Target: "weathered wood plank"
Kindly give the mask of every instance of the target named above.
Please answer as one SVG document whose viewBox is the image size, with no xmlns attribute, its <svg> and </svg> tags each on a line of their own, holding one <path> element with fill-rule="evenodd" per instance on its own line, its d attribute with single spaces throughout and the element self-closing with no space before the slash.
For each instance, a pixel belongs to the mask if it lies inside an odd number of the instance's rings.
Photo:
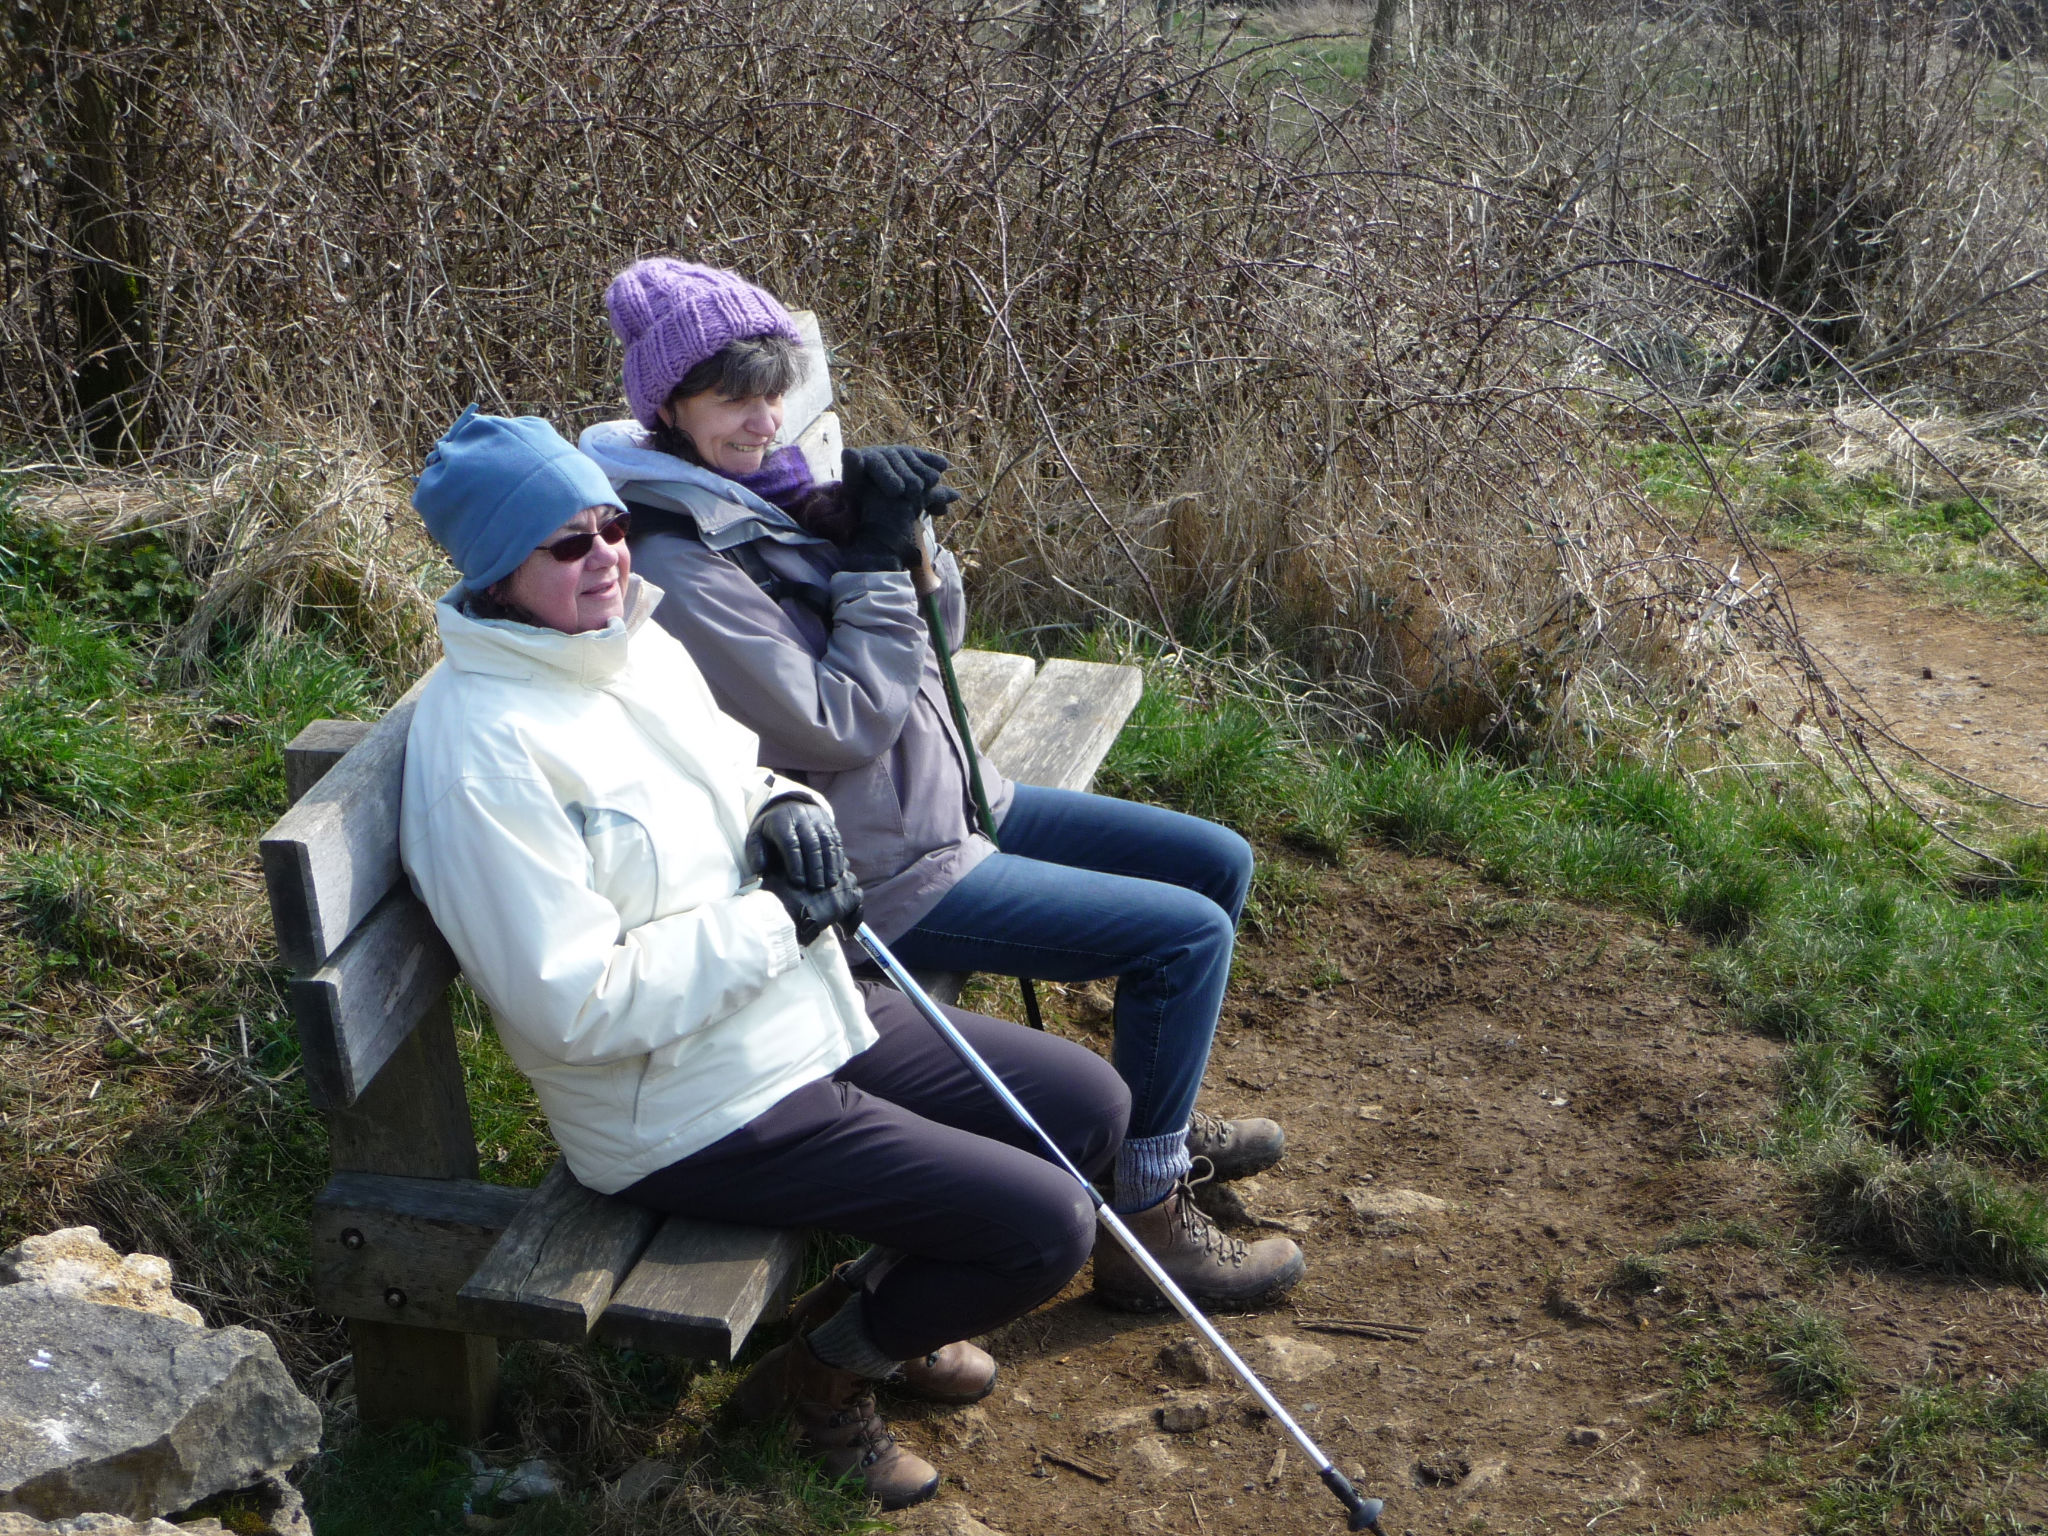
<svg viewBox="0 0 2048 1536">
<path fill-rule="evenodd" d="M 823 343 L 819 319 L 814 311 L 792 311 L 791 316 L 803 341 L 807 366 L 805 379 L 784 394 L 784 421 L 776 442 L 777 446 L 797 442 L 802 436 L 833 403 L 834 396 L 829 367 L 829 356 Z M 838 479 L 838 466 L 836 461 L 831 479 Z"/>
<path fill-rule="evenodd" d="M 565 1162 L 559 1160 L 459 1294 L 479 1323 L 503 1334 L 573 1343 L 586 1340 L 620 1283 L 646 1249 L 663 1219 L 659 1213 L 590 1191 L 576 1182 Z"/>
<path fill-rule="evenodd" d="M 289 803 L 294 804 L 374 727 L 373 721 L 321 719 L 311 722 L 284 748 L 284 761 Z"/>
<path fill-rule="evenodd" d="M 1022 783 L 1079 790 L 1086 789 L 1142 693 L 1142 674 L 1138 668 L 1060 659 L 1047 662 L 1003 729 L 982 749 L 1007 777 Z"/>
<path fill-rule="evenodd" d="M 762 1314 L 786 1304 L 802 1263 L 804 1235 L 798 1230 L 748 1227 L 670 1217 L 619 1287 L 598 1323 L 597 1338 L 612 1345 L 729 1364 Z"/>
<path fill-rule="evenodd" d="M 351 1319 L 348 1326 L 353 1358 L 353 1377 L 358 1415 L 365 1425 L 383 1425 L 409 1420 L 439 1420 L 448 1423 L 458 1440 L 475 1442 L 491 1432 L 496 1422 L 499 1373 L 497 1340 L 493 1337 Z"/>
<path fill-rule="evenodd" d="M 331 1163 L 335 1172 L 358 1172 L 430 1178 L 474 1178 L 478 1172 L 478 1157 L 462 1071 L 445 997 L 432 1005 L 353 1105 L 327 1111 Z"/>
<path fill-rule="evenodd" d="M 814 479 L 820 482 L 840 481 L 843 473 L 842 451 L 844 443 L 841 421 L 836 412 L 826 411 L 820 415 L 795 439 L 796 445 L 802 452 Z"/>
<path fill-rule="evenodd" d="M 261 840 L 261 854 L 280 950 L 293 971 L 306 976 L 325 964 L 353 928 L 401 878 L 397 829 L 406 735 L 423 677 Z"/>
<path fill-rule="evenodd" d="M 353 1104 L 459 972 L 458 962 L 421 902 L 403 885 L 392 890 L 318 972 L 290 982 L 309 1094 L 317 1107 L 338 1108 Z"/>
<path fill-rule="evenodd" d="M 432 1179 L 338 1173 L 315 1198 L 312 1223 L 312 1277 L 315 1306 L 329 1315 L 411 1327 L 463 1331 L 472 1322 L 457 1295 L 528 1201 L 533 1192 L 462 1179 Z"/>
<path fill-rule="evenodd" d="M 1015 654 L 964 649 L 953 656 L 955 674 L 977 748 L 995 739 L 1030 688 L 1038 668 L 1033 658 Z"/>
</svg>

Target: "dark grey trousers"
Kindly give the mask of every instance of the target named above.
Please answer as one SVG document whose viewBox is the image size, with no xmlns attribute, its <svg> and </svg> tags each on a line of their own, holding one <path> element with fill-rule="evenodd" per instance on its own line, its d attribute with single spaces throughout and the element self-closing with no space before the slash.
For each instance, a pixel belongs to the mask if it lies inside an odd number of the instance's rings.
<svg viewBox="0 0 2048 1536">
<path fill-rule="evenodd" d="M 631 1186 L 622 1197 L 669 1212 L 730 1222 L 827 1228 L 900 1252 L 903 1257 L 869 1280 L 863 1308 L 870 1337 L 890 1358 L 911 1358 L 1001 1325 L 1055 1294 L 1088 1260 L 1095 1230 L 1093 1204 L 899 993 L 878 984 L 862 988 L 880 1040 L 836 1072 L 791 1093 L 738 1131 Z M 1080 1045 L 1011 1023 L 949 1008 L 948 1015 L 1071 1159 L 1091 1178 L 1108 1167 L 1125 1131 L 1129 1092 L 1110 1064 Z"/>
</svg>

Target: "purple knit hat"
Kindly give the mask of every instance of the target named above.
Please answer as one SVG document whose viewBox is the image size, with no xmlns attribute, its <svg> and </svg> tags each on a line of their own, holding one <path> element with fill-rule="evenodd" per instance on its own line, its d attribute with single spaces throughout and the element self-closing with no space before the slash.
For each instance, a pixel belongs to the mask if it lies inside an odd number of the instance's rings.
<svg viewBox="0 0 2048 1536">
<path fill-rule="evenodd" d="M 739 339 L 775 333 L 800 346 L 803 340 L 786 309 L 773 296 L 730 271 L 662 256 L 639 261 L 618 275 L 607 289 L 605 300 L 612 328 L 625 348 L 623 376 L 628 405 L 638 422 L 651 429 L 657 424 L 659 408 L 688 371 Z"/>
</svg>

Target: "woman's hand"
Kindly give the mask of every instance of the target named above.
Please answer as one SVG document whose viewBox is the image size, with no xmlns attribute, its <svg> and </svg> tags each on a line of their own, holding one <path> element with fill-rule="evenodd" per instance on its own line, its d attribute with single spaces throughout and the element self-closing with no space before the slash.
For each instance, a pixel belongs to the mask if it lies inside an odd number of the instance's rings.
<svg viewBox="0 0 2048 1536">
<path fill-rule="evenodd" d="M 772 801 L 757 814 L 745 842 L 747 861 L 766 889 L 781 901 L 795 926 L 799 943 L 807 946 L 828 928 L 848 928 L 859 923 L 863 905 L 861 889 L 847 867 L 837 825 L 829 809 L 804 796 L 786 796 Z"/>
<path fill-rule="evenodd" d="M 858 571 L 914 570 L 921 563 L 916 523 L 923 514 L 943 512 L 961 493 L 938 483 L 950 462 L 935 451 L 901 446 L 843 451 L 843 481 L 847 500 L 857 519 L 855 534 L 845 547 L 841 568 Z"/>
<path fill-rule="evenodd" d="M 745 852 L 752 871 L 764 877 L 777 868 L 801 890 L 826 891 L 837 885 L 847 874 L 843 846 L 832 811 L 803 795 L 783 795 L 768 802 L 756 815 L 746 837 Z"/>
</svg>

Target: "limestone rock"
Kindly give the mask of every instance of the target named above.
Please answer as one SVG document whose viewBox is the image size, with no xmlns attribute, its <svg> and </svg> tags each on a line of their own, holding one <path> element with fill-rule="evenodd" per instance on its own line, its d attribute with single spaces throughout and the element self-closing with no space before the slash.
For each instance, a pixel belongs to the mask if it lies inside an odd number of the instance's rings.
<svg viewBox="0 0 2048 1536">
<path fill-rule="evenodd" d="M 637 1462 L 621 1475 L 613 1487 L 614 1497 L 622 1504 L 629 1506 L 640 1504 L 658 1490 L 676 1479 L 675 1463 L 667 1460 L 647 1458 Z"/>
<path fill-rule="evenodd" d="M 1337 1363 L 1337 1356 L 1330 1350 L 1312 1342 L 1281 1335 L 1266 1335 L 1253 1340 L 1250 1363 L 1263 1377 L 1284 1382 L 1300 1382 L 1328 1370 Z"/>
<path fill-rule="evenodd" d="M 176 1299 L 171 1289 L 172 1273 L 168 1260 L 143 1252 L 123 1256 L 103 1242 L 96 1227 L 82 1226 L 31 1237 L 0 1253 L 0 1284 L 35 1284 L 61 1295 L 149 1313 L 195 1326 L 203 1325 L 204 1319 L 197 1310 Z"/>
<path fill-rule="evenodd" d="M 1342 1197 L 1355 1213 L 1370 1220 L 1412 1220 L 1441 1214 L 1451 1209 L 1448 1201 L 1413 1190 L 1362 1185 L 1345 1189 Z"/>
<path fill-rule="evenodd" d="M 0 1536 L 229 1536 L 224 1527 L 210 1517 L 179 1526 L 159 1518 L 150 1518 L 139 1523 L 125 1517 L 99 1513 L 91 1513 L 47 1524 L 25 1514 L 0 1512 Z"/>
<path fill-rule="evenodd" d="M 322 1428 L 318 1409 L 295 1388 L 269 1339 L 247 1328 L 208 1330 L 143 1312 L 55 1295 L 39 1284 L 0 1287 L 0 1507 L 52 1521 L 96 1510 L 139 1520 L 192 1505 L 217 1493 L 249 1487 L 315 1453 Z"/>
</svg>

